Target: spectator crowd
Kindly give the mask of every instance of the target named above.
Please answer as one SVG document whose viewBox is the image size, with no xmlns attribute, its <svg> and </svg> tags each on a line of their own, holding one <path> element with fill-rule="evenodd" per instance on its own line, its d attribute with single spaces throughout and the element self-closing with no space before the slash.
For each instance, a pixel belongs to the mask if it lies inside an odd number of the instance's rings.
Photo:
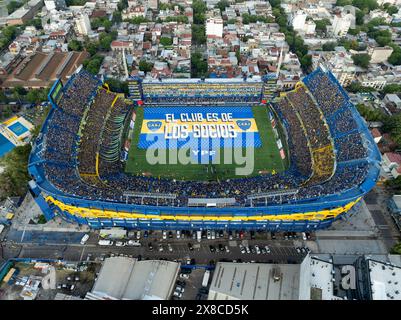
<svg viewBox="0 0 401 320">
<path fill-rule="evenodd" d="M 273 105 L 284 125 L 289 141 L 290 169 L 276 174 L 262 174 L 258 176 L 207 182 L 174 180 L 142 175 L 129 175 L 124 173 L 123 164 L 120 160 L 122 135 L 129 113 L 129 107 L 122 98 L 117 98 L 112 108 L 116 95 L 99 88 L 101 82 L 83 70 L 70 80 L 64 88 L 58 108 L 54 109 L 46 131 L 44 161 L 43 165 L 46 177 L 50 183 L 63 192 L 88 199 L 161 206 L 165 205 L 186 206 L 190 197 L 213 198 L 235 198 L 238 205 L 249 206 L 250 202 L 247 195 L 266 194 L 285 190 L 292 191 L 278 196 L 265 196 L 262 201 L 254 200 L 253 205 L 308 199 L 345 191 L 363 182 L 369 170 L 369 165 L 366 159 L 367 153 L 360 134 L 345 135 L 333 139 L 324 118 L 331 118 L 327 123 L 335 123 L 335 131 L 345 133 L 356 129 L 348 103 L 340 89 L 324 72 L 318 72 L 308 79 L 307 86 L 310 92 L 303 86 L 281 98 Z M 79 173 L 94 173 L 96 168 L 96 153 L 100 154 L 99 177 L 84 179 Z M 179 98 L 171 96 L 177 105 L 182 105 Z M 350 160 L 360 160 L 349 164 L 344 163 Z"/>
</svg>

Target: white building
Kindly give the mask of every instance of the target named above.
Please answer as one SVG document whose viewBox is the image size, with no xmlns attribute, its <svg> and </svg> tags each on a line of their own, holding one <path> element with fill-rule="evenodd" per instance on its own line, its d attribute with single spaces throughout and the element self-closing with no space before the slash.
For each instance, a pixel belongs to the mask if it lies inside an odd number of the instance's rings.
<svg viewBox="0 0 401 320">
<path fill-rule="evenodd" d="M 341 37 L 346 35 L 351 26 L 351 25 L 355 23 L 355 16 L 350 13 L 346 13 L 342 12 L 343 13 L 337 13 L 334 17 L 332 24 L 332 31 L 334 35 L 334 36 L 338 36 Z"/>
<path fill-rule="evenodd" d="M 170 298 L 175 287 L 175 283 L 180 269 L 180 264 L 175 262 L 158 260 L 153 260 L 137 261 L 137 259 L 122 257 L 112 257 L 105 260 L 91 293 L 87 293 L 85 300 L 166 300 Z"/>
<path fill-rule="evenodd" d="M 78 34 L 83 35 L 87 35 L 91 33 L 92 32 L 89 17 L 85 14 L 81 15 L 80 16 L 80 17 L 76 19 L 76 26 Z"/>
<path fill-rule="evenodd" d="M 45 6 L 48 11 L 57 10 L 64 10 L 66 9 L 66 5 L 65 0 L 45 0 L 44 2 Z"/>
<path fill-rule="evenodd" d="M 223 19 L 221 18 L 214 17 L 212 18 L 208 18 L 206 21 L 206 36 L 209 37 L 217 37 L 221 38 L 223 34 Z"/>
<path fill-rule="evenodd" d="M 293 14 L 290 18 L 290 23 L 296 31 L 304 31 L 305 22 L 306 22 L 307 15 L 303 10 L 299 10 Z"/>
</svg>

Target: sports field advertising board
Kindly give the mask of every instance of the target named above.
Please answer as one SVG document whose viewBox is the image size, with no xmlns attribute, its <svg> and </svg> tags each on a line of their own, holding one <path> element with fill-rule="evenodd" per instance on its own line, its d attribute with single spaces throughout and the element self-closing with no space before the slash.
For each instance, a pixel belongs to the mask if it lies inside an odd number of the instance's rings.
<svg viewBox="0 0 401 320">
<path fill-rule="evenodd" d="M 63 85 L 61 81 L 62 80 L 59 80 L 56 85 L 51 95 L 51 99 L 57 104 L 59 101 L 61 94 L 60 95 L 62 87 L 63 89 Z"/>
</svg>

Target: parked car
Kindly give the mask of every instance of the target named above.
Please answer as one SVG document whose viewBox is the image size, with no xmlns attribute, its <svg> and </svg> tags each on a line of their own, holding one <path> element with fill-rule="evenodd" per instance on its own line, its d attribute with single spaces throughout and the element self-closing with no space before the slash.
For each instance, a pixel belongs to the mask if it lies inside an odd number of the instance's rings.
<svg viewBox="0 0 401 320">
<path fill-rule="evenodd" d="M 301 253 L 301 249 L 298 247 L 297 246 L 296 250 L 299 255 Z"/>
<path fill-rule="evenodd" d="M 87 241 L 89 238 L 89 234 L 85 234 L 82 238 L 80 242 L 82 246 L 83 245 L 87 242 Z"/>
<path fill-rule="evenodd" d="M 181 233 L 179 229 L 178 231 L 177 229 L 176 234 L 177 239 L 180 239 L 181 237 Z"/>
<path fill-rule="evenodd" d="M 162 244 L 159 244 L 159 250 L 158 248 L 159 252 L 163 252 L 164 249 L 163 248 Z"/>
<path fill-rule="evenodd" d="M 127 245 L 132 246 L 137 246 L 137 247 L 141 246 L 141 243 L 137 240 L 129 240 L 127 244 Z"/>
<path fill-rule="evenodd" d="M 166 245 L 168 246 L 168 250 L 169 252 L 173 252 L 173 250 L 171 244 Z"/>
<path fill-rule="evenodd" d="M 270 254 L 271 252 L 270 248 L 266 245 L 265 248 L 267 254 Z"/>
<path fill-rule="evenodd" d="M 305 232 L 302 232 L 302 238 L 305 242 L 307 239 L 307 237 Z"/>
<path fill-rule="evenodd" d="M 249 253 L 247 254 L 251 253 L 251 251 L 249 247 L 250 246 L 245 246 L 246 253 Z"/>
<path fill-rule="evenodd" d="M 153 246 L 151 242 L 149 242 L 148 245 L 149 250 L 152 251 L 153 251 Z"/>
<path fill-rule="evenodd" d="M 144 238 L 148 238 L 149 233 L 146 229 L 144 232 Z"/>
<path fill-rule="evenodd" d="M 224 237 L 224 233 L 223 230 L 220 230 L 219 233 L 219 237 L 222 238 Z"/>
<path fill-rule="evenodd" d="M 192 244 L 190 243 L 188 243 L 188 247 L 190 251 L 193 251 L 194 249 Z"/>
<path fill-rule="evenodd" d="M 231 230 L 229 232 L 229 240 L 232 240 L 233 238 L 233 234 Z"/>
<path fill-rule="evenodd" d="M 163 239 L 167 239 L 167 231 L 163 231 L 162 239 L 163 237 Z"/>
<path fill-rule="evenodd" d="M 225 245 L 225 250 L 228 254 L 230 251 L 227 245 Z"/>
<path fill-rule="evenodd" d="M 260 254 L 261 253 L 260 249 L 258 245 L 253 246 L 255 247 L 256 254 Z"/>
<path fill-rule="evenodd" d="M 213 253 L 216 251 L 214 246 L 213 245 L 209 245 L 210 252 Z"/>
<path fill-rule="evenodd" d="M 274 232 L 271 232 L 271 239 L 275 240 L 276 238 L 276 236 Z"/>
<path fill-rule="evenodd" d="M 212 240 L 216 239 L 216 235 L 214 230 L 212 230 L 211 233 L 211 238 Z"/>
<path fill-rule="evenodd" d="M 241 243 L 240 246 L 239 246 L 241 254 L 245 254 L 246 253 L 246 249 L 245 248 Z"/>
<path fill-rule="evenodd" d="M 139 231 L 137 231 L 136 235 L 136 239 L 139 240 L 141 236 L 141 232 Z"/>
<path fill-rule="evenodd" d="M 189 274 L 181 273 L 179 277 L 182 279 L 189 279 Z"/>
<path fill-rule="evenodd" d="M 218 245 L 219 251 L 220 252 L 224 252 L 225 250 L 224 246 L 221 244 Z"/>
<path fill-rule="evenodd" d="M 172 231 L 169 231 L 168 233 L 168 237 L 169 239 L 173 238 L 173 234 Z"/>
<path fill-rule="evenodd" d="M 211 234 L 210 230 L 207 230 L 207 239 L 210 240 L 211 238 Z"/>
</svg>

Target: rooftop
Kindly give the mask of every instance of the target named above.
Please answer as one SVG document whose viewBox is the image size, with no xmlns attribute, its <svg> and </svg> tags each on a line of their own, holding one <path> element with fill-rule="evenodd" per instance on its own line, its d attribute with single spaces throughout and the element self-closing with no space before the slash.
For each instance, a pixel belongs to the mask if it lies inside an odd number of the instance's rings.
<svg viewBox="0 0 401 320">
<path fill-rule="evenodd" d="M 92 293 L 104 299 L 110 298 L 119 299 L 142 300 L 163 300 L 168 299 L 173 289 L 179 269 L 179 263 L 155 260 L 138 261 L 135 259 L 123 257 L 113 257 L 105 260 L 94 287 Z"/>
<path fill-rule="evenodd" d="M 250 264 L 240 263 L 223 263 L 219 262 L 216 266 L 209 293 L 208 300 L 222 300 L 229 299 L 252 300 L 298 300 L 300 292 L 300 264 L 266 264 L 254 263 Z"/>
<path fill-rule="evenodd" d="M 401 268 L 396 266 L 373 260 L 367 260 L 368 262 L 370 279 L 371 284 L 372 296 L 373 300 L 401 300 L 400 283 L 401 285 Z"/>
</svg>

